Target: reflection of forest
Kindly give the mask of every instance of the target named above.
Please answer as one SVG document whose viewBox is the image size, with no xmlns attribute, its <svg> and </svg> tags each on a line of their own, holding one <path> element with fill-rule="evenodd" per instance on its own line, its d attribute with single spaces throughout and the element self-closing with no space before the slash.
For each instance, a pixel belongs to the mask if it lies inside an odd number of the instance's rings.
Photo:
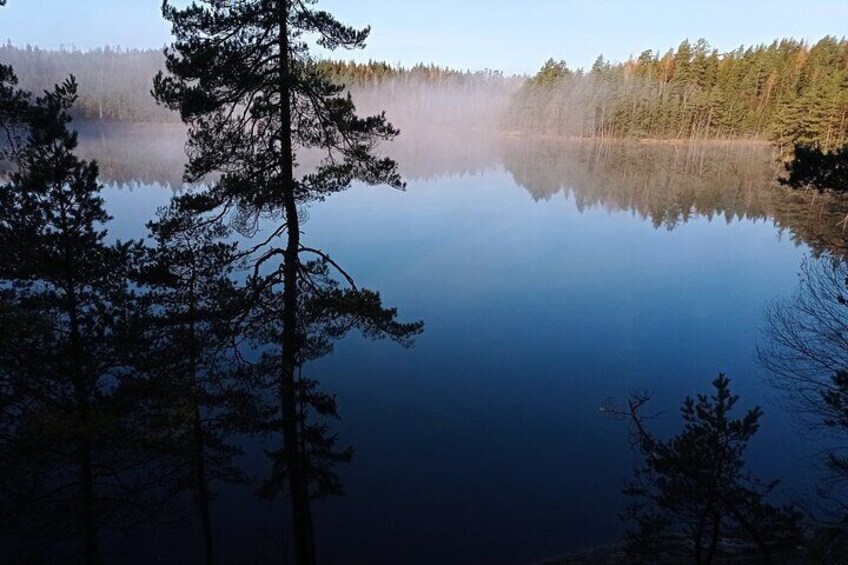
<svg viewBox="0 0 848 565">
<path fill-rule="evenodd" d="M 848 213 L 848 200 L 836 195 L 797 190 L 782 186 L 776 181 L 782 169 L 767 144 L 700 143 L 690 144 L 572 141 L 517 138 L 503 139 L 499 145 L 501 161 L 519 185 L 527 189 L 535 200 L 548 200 L 558 193 L 573 197 L 579 210 L 599 206 L 610 211 L 629 211 L 651 221 L 654 226 L 673 229 L 695 217 L 723 218 L 728 222 L 747 219 L 772 221 L 778 229 L 788 231 L 795 242 L 807 244 L 817 252 L 843 250 L 846 244 L 845 218 Z"/>
<path fill-rule="evenodd" d="M 723 218 L 728 222 L 745 219 L 772 220 L 777 228 L 789 232 L 795 242 L 808 244 L 816 251 L 845 249 L 848 200 L 834 195 L 800 191 L 781 186 L 776 180 L 782 169 L 766 144 L 729 144 L 715 143 L 687 144 L 573 141 L 493 135 L 484 131 L 471 132 L 437 128 L 417 131 L 407 130 L 384 151 L 398 161 L 405 179 L 412 181 L 459 175 L 474 175 L 494 168 L 500 163 L 535 200 L 548 200 L 558 193 L 574 198 L 578 209 L 600 206 L 610 211 L 630 211 L 660 227 L 672 229 L 694 217 Z M 81 125 L 82 153 L 100 163 L 102 183 L 126 186 L 157 184 L 177 189 L 182 183 L 184 131 L 180 126 L 143 125 L 93 126 Z M 311 159 L 305 154 L 300 165 L 309 168 Z"/>
</svg>

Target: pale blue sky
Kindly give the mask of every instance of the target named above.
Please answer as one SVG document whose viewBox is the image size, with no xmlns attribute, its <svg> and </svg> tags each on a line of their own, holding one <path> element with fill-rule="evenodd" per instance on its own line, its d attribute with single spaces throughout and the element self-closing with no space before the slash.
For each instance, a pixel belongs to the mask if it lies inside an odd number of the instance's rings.
<svg viewBox="0 0 848 565">
<path fill-rule="evenodd" d="M 588 67 L 600 52 L 611 60 L 622 60 L 647 48 L 663 51 L 678 44 L 682 39 L 704 37 L 721 50 L 729 50 L 741 44 L 767 42 L 783 36 L 816 40 L 827 34 L 841 36 L 848 34 L 848 0 L 715 0 L 711 1 L 671 0 L 630 1 L 620 0 L 322 0 L 318 5 L 355 25 L 371 24 L 373 30 L 367 51 L 343 58 L 378 59 L 409 64 L 421 61 L 472 69 L 493 68 L 511 72 L 533 72 L 549 57 L 566 59 L 572 67 Z M 0 10 L 0 40 L 52 48 L 67 46 L 88 49 L 108 44 L 129 47 L 158 47 L 169 41 L 168 26 L 160 19 L 160 0 L 9 0 L 8 6 Z"/>
</svg>

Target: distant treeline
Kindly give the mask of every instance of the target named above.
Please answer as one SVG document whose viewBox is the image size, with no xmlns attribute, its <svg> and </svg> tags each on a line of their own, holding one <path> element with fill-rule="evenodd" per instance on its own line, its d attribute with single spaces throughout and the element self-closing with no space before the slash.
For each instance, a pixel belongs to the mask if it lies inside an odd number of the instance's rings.
<svg viewBox="0 0 848 565">
<path fill-rule="evenodd" d="M 369 86 L 397 82 L 422 82 L 434 85 L 446 85 L 465 86 L 482 82 L 500 82 L 506 79 L 501 71 L 487 69 L 482 71 L 458 70 L 433 64 L 424 64 L 420 63 L 410 67 L 395 65 L 382 61 L 370 61 L 363 63 L 352 61 L 330 60 L 323 60 L 318 63 L 319 67 L 332 78 L 344 83 L 349 86 Z"/>
<path fill-rule="evenodd" d="M 564 61 L 549 60 L 534 77 L 505 76 L 497 71 L 459 71 L 435 65 L 400 66 L 382 62 L 319 61 L 319 66 L 334 79 L 347 85 L 363 113 L 386 111 L 390 119 L 402 129 L 421 126 L 470 129 L 504 129 L 534 134 L 596 138 L 746 139 L 771 139 L 784 149 L 801 142 L 829 149 L 848 144 L 848 41 L 827 36 L 813 45 L 789 39 L 721 54 L 702 39 L 693 44 L 687 41 L 661 55 L 648 50 L 627 62 L 612 64 L 600 56 L 589 71 L 570 69 Z M 90 51 L 56 51 L 0 45 L 0 61 L 15 66 L 22 87 L 37 92 L 73 73 L 80 83 L 80 99 L 75 112 L 84 119 L 132 122 L 178 122 L 178 116 L 156 105 L 149 93 L 154 75 L 164 66 L 161 50 L 124 50 L 107 48 Z"/>
<path fill-rule="evenodd" d="M 365 112 L 386 111 L 393 120 L 403 125 L 415 121 L 425 121 L 434 126 L 495 127 L 512 93 L 520 86 L 524 78 L 509 78 L 496 71 L 459 71 L 434 65 L 418 65 L 407 67 L 374 61 L 363 63 L 327 60 L 318 62 L 319 66 L 334 79 L 347 85 Z M 23 89 L 39 92 L 63 80 L 72 72 L 80 85 L 78 102 L 74 109 L 75 115 L 82 119 L 129 122 L 179 122 L 179 117 L 156 104 L 150 94 L 153 76 L 165 66 L 161 49 L 126 50 L 107 47 L 89 51 L 47 50 L 29 46 L 22 48 L 7 44 L 0 46 L 0 62 L 14 66 Z"/>
<path fill-rule="evenodd" d="M 504 123 L 509 129 L 542 134 L 602 138 L 625 138 L 630 137 L 688 139 L 723 138 L 750 138 L 771 139 L 784 149 L 797 142 L 831 148 L 844 145 L 848 140 L 848 40 L 825 37 L 812 46 L 802 41 L 787 39 L 721 54 L 702 39 L 693 44 L 687 41 L 661 55 L 648 50 L 623 63 L 612 64 L 599 57 L 589 71 L 570 69 L 564 61 L 549 60 L 536 75 L 527 81 L 513 99 Z"/>
<path fill-rule="evenodd" d="M 527 77 L 505 76 L 497 71 L 461 71 L 435 65 L 420 64 L 408 67 L 376 61 L 364 63 L 325 60 L 317 63 L 334 81 L 347 86 L 359 108 L 365 113 L 377 113 L 385 111 L 390 120 L 402 130 L 432 128 L 493 130 L 501 127 L 502 117 L 507 111 L 512 96 L 525 81 Z"/>
<path fill-rule="evenodd" d="M 179 122 L 179 116 L 157 105 L 150 93 L 153 77 L 165 65 L 162 49 L 136 50 L 125 50 L 108 47 L 89 51 L 47 50 L 29 46 L 22 48 L 8 45 L 0 45 L 0 62 L 10 65 L 14 68 L 22 88 L 37 93 L 63 81 L 70 74 L 74 74 L 79 84 L 79 98 L 73 113 L 79 118 L 129 122 Z"/>
</svg>

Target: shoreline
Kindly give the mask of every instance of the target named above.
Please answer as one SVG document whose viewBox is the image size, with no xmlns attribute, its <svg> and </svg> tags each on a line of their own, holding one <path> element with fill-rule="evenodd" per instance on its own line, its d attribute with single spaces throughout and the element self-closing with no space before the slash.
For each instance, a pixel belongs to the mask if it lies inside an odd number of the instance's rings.
<svg viewBox="0 0 848 565">
<path fill-rule="evenodd" d="M 536 139 L 550 141 L 653 145 L 677 145 L 681 146 L 698 144 L 715 145 L 760 146 L 772 146 L 773 142 L 763 138 L 709 138 L 683 139 L 652 137 L 609 137 L 562 135 L 492 128 L 456 128 L 444 126 L 430 126 L 422 124 L 420 130 L 425 131 L 466 132 L 476 134 L 490 134 L 494 136 L 517 139 Z M 169 129 L 173 131 L 185 131 L 185 126 L 178 122 L 136 121 L 104 120 L 90 119 L 76 117 L 71 124 L 81 128 L 120 128 L 144 130 L 163 129 Z M 407 124 L 405 130 L 411 129 Z"/>
<path fill-rule="evenodd" d="M 607 143 L 623 143 L 653 145 L 690 145 L 697 144 L 720 145 L 758 146 L 769 146 L 774 145 L 768 139 L 758 138 L 707 138 L 687 139 L 638 137 L 609 137 L 564 135 L 533 133 L 511 130 L 493 130 L 503 136 L 519 139 L 535 139 L 557 141 Z"/>
</svg>

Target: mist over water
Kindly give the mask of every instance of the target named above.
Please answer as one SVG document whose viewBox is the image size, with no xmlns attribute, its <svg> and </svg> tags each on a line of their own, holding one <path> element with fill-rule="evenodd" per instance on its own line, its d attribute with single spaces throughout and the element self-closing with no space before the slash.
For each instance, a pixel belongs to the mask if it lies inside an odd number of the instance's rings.
<svg viewBox="0 0 848 565">
<path fill-rule="evenodd" d="M 75 113 L 80 119 L 110 122 L 180 124 L 179 115 L 158 105 L 149 94 L 153 76 L 165 66 L 163 56 L 160 50 L 128 50 L 107 48 L 90 51 L 52 51 L 29 47 L 23 48 L 0 44 L 0 60 L 16 69 L 21 88 L 39 93 L 73 74 L 79 83 L 80 94 Z M 363 83 L 344 77 L 337 79 L 347 85 L 362 114 L 376 114 L 384 111 L 397 128 L 415 130 L 423 128 L 477 129 L 499 129 L 511 98 L 524 82 L 525 76 L 506 77 L 498 73 L 480 72 L 448 73 L 443 76 L 429 77 L 426 66 L 422 72 L 398 74 L 372 83 Z"/>
<path fill-rule="evenodd" d="M 508 78 L 486 75 L 480 76 L 472 75 L 462 80 L 439 82 L 416 79 L 390 79 L 384 83 L 372 86 L 351 86 L 350 91 L 359 110 L 366 115 L 385 111 L 389 120 L 403 131 L 407 129 L 409 134 L 418 133 L 423 129 L 476 130 L 492 131 L 501 129 L 503 118 L 509 107 L 511 98 L 518 90 L 523 82 L 523 78 Z"/>
<path fill-rule="evenodd" d="M 392 124 L 401 131 L 398 137 L 381 145 L 379 151 L 398 161 L 401 173 L 408 179 L 425 178 L 447 174 L 475 173 L 497 165 L 497 141 L 500 136 L 498 132 L 511 97 L 520 85 L 520 80 L 482 77 L 467 79 L 458 84 L 437 84 L 415 79 L 392 79 L 378 86 L 355 86 L 349 91 L 362 115 L 374 115 L 384 111 Z M 175 188 L 182 186 L 182 168 L 185 162 L 186 128 L 180 124 L 132 123 L 77 120 L 75 125 L 81 133 L 83 156 L 97 159 L 105 182 L 126 183 L 136 182 L 164 184 Z M 301 149 L 298 153 L 298 164 L 301 170 L 310 170 L 324 154 L 318 149 Z"/>
</svg>

